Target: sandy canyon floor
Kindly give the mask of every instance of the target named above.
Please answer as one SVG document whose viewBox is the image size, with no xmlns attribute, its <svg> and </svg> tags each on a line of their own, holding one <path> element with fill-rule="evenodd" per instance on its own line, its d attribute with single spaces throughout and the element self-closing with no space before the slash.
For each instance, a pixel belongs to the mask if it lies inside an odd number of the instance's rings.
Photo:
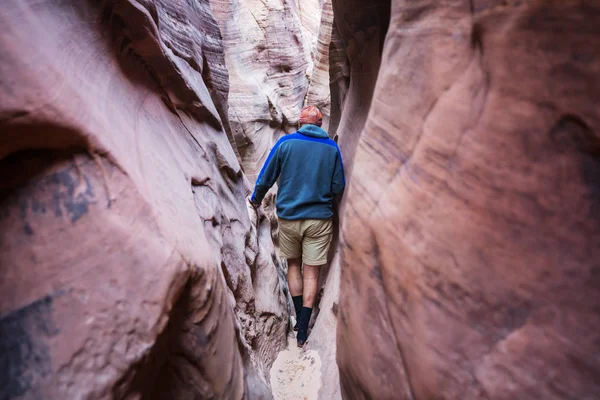
<svg viewBox="0 0 600 400">
<path fill-rule="evenodd" d="M 271 369 L 270 374 L 270 381 L 275 400 L 316 400 L 321 386 L 321 360 L 317 351 L 304 348 L 298 348 L 296 342 L 295 333 L 288 335 L 288 346 L 286 350 L 280 352 Z"/>
</svg>

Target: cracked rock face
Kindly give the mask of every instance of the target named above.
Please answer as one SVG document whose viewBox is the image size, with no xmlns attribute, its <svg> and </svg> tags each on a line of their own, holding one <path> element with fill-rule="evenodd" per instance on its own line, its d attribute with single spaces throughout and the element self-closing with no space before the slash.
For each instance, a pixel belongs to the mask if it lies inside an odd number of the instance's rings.
<svg viewBox="0 0 600 400">
<path fill-rule="evenodd" d="M 0 398 L 23 399 L 52 398 L 271 398 L 265 375 L 278 350 L 284 347 L 288 313 L 283 272 L 276 260 L 269 221 L 261 214 L 258 226 L 252 224 L 244 201 L 250 184 L 242 172 L 227 110 L 228 78 L 221 38 L 208 1 L 44 1 L 10 0 L 0 11 L 1 34 L 0 91 L 0 279 Z"/>
<path fill-rule="evenodd" d="M 572 2 L 428 1 L 396 1 L 391 1 L 391 17 L 369 115 L 358 141 L 343 226 L 338 357 L 343 395 L 348 398 L 462 399 L 567 398 L 590 399 L 599 398 L 600 303 L 600 221 L 598 215 L 600 183 L 600 89 L 596 83 L 600 68 L 600 7 Z M 373 49 L 352 45 L 371 38 L 382 22 L 359 17 L 378 5 L 333 1 L 341 47 L 347 51 L 351 73 L 374 64 L 360 63 L 360 54 Z M 331 104 L 341 106 L 343 118 L 355 108 L 345 109 L 357 98 L 341 87 L 336 93 L 346 94 L 345 101 L 336 94 Z"/>
</svg>

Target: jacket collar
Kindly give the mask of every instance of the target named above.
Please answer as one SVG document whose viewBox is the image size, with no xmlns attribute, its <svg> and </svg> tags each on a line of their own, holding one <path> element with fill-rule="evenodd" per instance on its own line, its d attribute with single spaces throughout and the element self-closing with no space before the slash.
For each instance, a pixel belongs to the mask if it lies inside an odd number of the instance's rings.
<svg viewBox="0 0 600 400">
<path fill-rule="evenodd" d="M 301 127 L 298 131 L 300 133 L 306 136 L 325 139 L 329 138 L 329 137 L 326 131 L 325 131 L 321 128 L 315 125 L 310 124 L 306 124 Z"/>
</svg>

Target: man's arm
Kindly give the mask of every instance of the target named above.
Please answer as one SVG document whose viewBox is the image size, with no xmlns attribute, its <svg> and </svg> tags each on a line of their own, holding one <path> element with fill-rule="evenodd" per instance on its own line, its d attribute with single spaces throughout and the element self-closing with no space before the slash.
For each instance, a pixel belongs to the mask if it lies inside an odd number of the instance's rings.
<svg viewBox="0 0 600 400">
<path fill-rule="evenodd" d="M 341 154 L 338 147 L 336 162 L 334 169 L 334 172 L 332 182 L 332 187 L 331 189 L 333 194 L 336 195 L 340 194 L 344 190 L 345 184 L 345 179 L 342 160 Z"/>
<path fill-rule="evenodd" d="M 250 198 L 251 201 L 255 206 L 259 206 L 267 192 L 274 184 L 280 175 L 281 169 L 281 159 L 279 156 L 280 141 L 278 141 L 271 151 L 265 163 L 258 176 L 253 194 Z"/>
</svg>

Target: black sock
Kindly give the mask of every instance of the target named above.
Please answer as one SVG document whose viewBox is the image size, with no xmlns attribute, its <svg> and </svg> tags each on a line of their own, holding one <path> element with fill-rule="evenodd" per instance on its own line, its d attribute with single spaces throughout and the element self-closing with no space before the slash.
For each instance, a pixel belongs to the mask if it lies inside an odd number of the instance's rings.
<svg viewBox="0 0 600 400">
<path fill-rule="evenodd" d="M 293 296 L 292 298 L 295 310 L 296 315 L 296 319 L 297 321 L 299 320 L 302 307 L 303 300 L 302 295 L 298 295 L 300 296 Z"/>
<path fill-rule="evenodd" d="M 307 333 L 310 320 L 312 312 L 312 308 L 304 307 L 302 307 L 300 315 L 301 315 L 300 319 L 301 323 L 298 327 L 300 332 L 301 331 Z"/>
</svg>

